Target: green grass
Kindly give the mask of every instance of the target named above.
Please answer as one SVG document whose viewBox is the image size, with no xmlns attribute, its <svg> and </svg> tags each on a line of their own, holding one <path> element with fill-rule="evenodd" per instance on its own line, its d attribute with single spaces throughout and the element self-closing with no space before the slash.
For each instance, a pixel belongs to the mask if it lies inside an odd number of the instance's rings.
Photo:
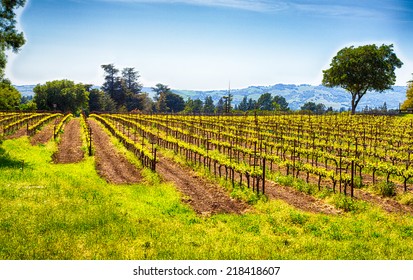
<svg viewBox="0 0 413 280">
<path fill-rule="evenodd" d="M 171 184 L 161 183 L 157 175 L 147 170 L 143 171 L 144 183 L 132 185 L 111 185 L 99 177 L 95 170 L 93 157 L 86 157 L 81 163 L 60 165 L 51 163 L 51 156 L 56 147 L 53 141 L 45 145 L 31 146 L 27 137 L 14 140 L 5 140 L 2 145 L 3 151 L 0 156 L 0 259 L 413 259 L 413 216 L 396 214 L 392 215 L 368 204 L 360 210 L 335 216 L 307 213 L 296 209 L 279 200 L 271 201 L 257 200 L 250 211 L 243 215 L 214 215 L 210 217 L 199 216 L 180 200 L 180 195 Z"/>
</svg>

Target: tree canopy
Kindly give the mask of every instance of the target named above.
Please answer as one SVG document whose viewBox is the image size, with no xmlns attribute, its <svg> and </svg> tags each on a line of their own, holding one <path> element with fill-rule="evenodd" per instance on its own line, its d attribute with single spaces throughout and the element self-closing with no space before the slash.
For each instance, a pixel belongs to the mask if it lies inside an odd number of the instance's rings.
<svg viewBox="0 0 413 280">
<path fill-rule="evenodd" d="M 105 81 L 101 89 L 107 95 L 103 98 L 107 101 L 107 105 L 112 102 L 107 98 L 110 97 L 114 101 L 118 111 L 121 110 L 138 110 L 145 111 L 148 103 L 147 96 L 141 93 L 142 87 L 138 80 L 140 76 L 138 72 L 133 68 L 128 67 L 123 69 L 121 72 L 121 76 L 119 76 L 120 71 L 112 64 L 101 65 L 101 66 L 105 73 Z"/>
<path fill-rule="evenodd" d="M 401 109 L 406 110 L 410 108 L 413 108 L 413 80 L 412 80 L 408 82 L 408 85 L 406 93 L 406 99 L 403 104 L 402 103 Z"/>
<path fill-rule="evenodd" d="M 265 94 L 261 94 L 257 101 L 253 100 L 252 98 L 248 99 L 246 95 L 239 104 L 237 108 L 238 110 L 243 111 L 257 110 L 272 111 L 287 111 L 289 110 L 288 103 L 284 97 L 278 95 L 273 97 L 270 93 L 263 93 Z"/>
<path fill-rule="evenodd" d="M 3 81 L 1 82 L 0 83 L 0 110 L 15 110 L 19 105 L 20 104 L 21 96 L 20 92 L 10 84 L 11 83 L 7 81 Z"/>
<path fill-rule="evenodd" d="M 259 110 L 271 111 L 274 110 L 273 101 L 273 99 L 270 93 L 264 93 L 258 98 L 257 105 Z"/>
<path fill-rule="evenodd" d="M 83 109 L 88 108 L 89 92 L 86 90 L 87 86 L 80 84 L 76 84 L 72 81 L 66 80 L 57 80 L 55 81 L 47 82 L 43 85 L 37 85 L 33 90 L 35 94 L 34 96 L 34 100 L 39 110 L 52 110 L 56 109 L 65 112 L 71 112 L 76 113 Z"/>
<path fill-rule="evenodd" d="M 155 111 L 161 113 L 169 113 L 174 112 L 174 113 L 183 111 L 185 108 L 185 102 L 183 98 L 181 96 L 174 93 L 171 90 L 168 86 L 160 83 L 159 83 L 154 87 L 152 89 L 156 94 L 154 98 L 156 102 L 155 107 Z"/>
<path fill-rule="evenodd" d="M 378 47 L 374 44 L 357 47 L 352 46 L 341 49 L 333 59 L 328 70 L 323 70 L 323 85 L 330 87 L 341 87 L 348 91 L 352 96 L 351 106 L 353 115 L 361 98 L 369 91 L 376 91 L 381 92 L 390 88 L 396 81 L 395 69 L 400 68 L 403 64 L 393 51 L 393 45 L 383 45 Z"/>
<path fill-rule="evenodd" d="M 306 102 L 300 109 L 304 111 L 308 111 L 312 112 L 316 114 L 322 114 L 326 112 L 326 107 L 324 104 L 320 103 L 316 104 L 315 102 Z"/>
<path fill-rule="evenodd" d="M 16 15 L 14 10 L 25 5 L 26 0 L 1 0 L 0 5 L 0 80 L 4 80 L 4 72 L 6 67 L 7 61 L 7 56 L 5 52 L 8 50 L 12 50 L 14 52 L 18 52 L 21 47 L 25 44 L 25 40 L 22 32 L 18 32 L 16 28 Z"/>
</svg>

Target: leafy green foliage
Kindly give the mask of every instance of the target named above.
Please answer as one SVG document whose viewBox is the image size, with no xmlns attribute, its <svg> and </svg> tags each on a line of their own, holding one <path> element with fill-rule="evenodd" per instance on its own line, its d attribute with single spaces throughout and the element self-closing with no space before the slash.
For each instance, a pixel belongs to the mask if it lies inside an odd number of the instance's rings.
<svg viewBox="0 0 413 280">
<path fill-rule="evenodd" d="M 92 112 L 100 111 L 107 112 L 115 112 L 116 110 L 116 104 L 109 94 L 97 89 L 91 89 L 89 92 L 89 111 Z"/>
<path fill-rule="evenodd" d="M 263 93 L 259 98 L 257 102 L 257 106 L 259 110 L 271 111 L 274 110 L 273 101 L 272 97 L 270 93 Z"/>
<path fill-rule="evenodd" d="M 355 113 L 356 108 L 361 98 L 369 91 L 377 91 L 381 92 L 390 88 L 396 81 L 395 69 L 400 68 L 403 64 L 393 51 L 393 45 L 383 45 L 378 47 L 374 44 L 357 47 L 352 46 L 344 48 L 338 52 L 336 56 L 333 58 L 329 69 L 323 71 L 323 85 L 330 87 L 335 87 L 339 86 L 347 90 L 352 96 L 352 113 Z"/>
<path fill-rule="evenodd" d="M 11 50 L 14 52 L 18 52 L 21 47 L 25 44 L 25 40 L 22 32 L 18 32 L 16 28 L 16 15 L 14 10 L 25 5 L 26 0 L 16 0 L 12 1 L 8 0 L 1 0 L 0 5 L 0 82 L 4 77 L 4 72 L 6 65 L 7 61 L 7 57 L 5 53 L 7 50 Z"/>
<path fill-rule="evenodd" d="M 132 68 L 128 67 L 123 69 L 121 72 L 121 76 L 119 76 L 119 71 L 113 64 L 101 65 L 105 73 L 105 81 L 102 87 L 103 94 L 96 92 L 93 93 L 93 99 L 91 111 L 105 111 L 109 112 L 118 111 L 128 111 L 139 110 L 145 112 L 150 112 L 152 108 L 152 104 L 147 95 L 148 94 L 142 94 L 142 84 L 140 84 L 138 80 L 140 77 L 139 72 Z"/>
<path fill-rule="evenodd" d="M 394 183 L 392 182 L 383 181 L 373 187 L 376 192 L 381 195 L 387 197 L 391 197 L 396 195 L 396 187 Z"/>
<path fill-rule="evenodd" d="M 33 90 L 35 94 L 34 99 L 38 109 L 43 110 L 52 110 L 56 109 L 65 112 L 69 112 L 77 113 L 83 108 L 88 108 L 89 94 L 83 84 L 76 84 L 72 81 L 66 80 L 57 80 L 55 81 L 47 82 L 43 85 L 37 85 Z"/>
<path fill-rule="evenodd" d="M 4 81 L 0 82 L 0 110 L 14 110 L 19 106 L 20 102 L 21 96 L 20 92 L 16 89 L 7 81 Z"/>
<path fill-rule="evenodd" d="M 203 102 L 199 99 L 191 100 L 193 99 L 189 98 L 188 99 L 185 104 L 184 114 L 185 113 L 199 113 L 203 112 Z"/>
<path fill-rule="evenodd" d="M 401 109 L 406 110 L 410 108 L 413 108 L 413 81 L 409 81 L 408 86 L 406 93 L 406 99 L 403 104 L 402 103 Z"/>
<path fill-rule="evenodd" d="M 325 113 L 326 109 L 325 105 L 321 103 L 317 104 L 313 102 L 308 102 L 301 106 L 301 110 L 305 111 L 309 111 L 317 114 L 321 114 Z"/>
</svg>

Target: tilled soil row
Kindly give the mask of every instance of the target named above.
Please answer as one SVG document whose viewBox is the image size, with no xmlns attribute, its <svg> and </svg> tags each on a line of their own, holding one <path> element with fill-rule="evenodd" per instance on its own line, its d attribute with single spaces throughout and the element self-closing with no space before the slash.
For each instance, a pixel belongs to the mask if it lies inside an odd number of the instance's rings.
<svg viewBox="0 0 413 280">
<path fill-rule="evenodd" d="M 61 117 L 58 118 L 53 120 L 47 124 L 38 132 L 32 137 L 30 141 L 32 145 L 45 144 L 53 137 L 55 123 L 59 123 L 61 119 Z"/>
<path fill-rule="evenodd" d="M 314 213 L 333 214 L 338 214 L 342 212 L 331 205 L 327 204 L 322 201 L 317 199 L 312 196 L 308 195 L 293 188 L 281 185 L 271 181 L 266 180 L 266 193 L 270 199 L 280 199 L 293 206 L 301 210 L 310 212 Z"/>
<path fill-rule="evenodd" d="M 84 151 L 82 150 L 81 129 L 80 121 L 77 119 L 72 119 L 65 125 L 63 133 L 61 137 L 61 141 L 58 147 L 58 151 L 53 156 L 53 163 L 73 163 L 80 162 L 84 157 Z"/>
<path fill-rule="evenodd" d="M 413 210 L 412 206 L 404 205 L 395 200 L 391 198 L 386 198 L 372 194 L 363 190 L 355 189 L 355 198 L 370 202 L 376 205 L 379 205 L 381 208 L 390 213 L 408 213 L 413 214 Z"/>
<path fill-rule="evenodd" d="M 91 119 L 88 121 L 92 131 L 92 140 L 95 154 L 96 164 L 96 168 L 100 176 L 106 179 L 109 183 L 118 184 L 131 184 L 141 182 L 142 177 L 137 168 L 132 164 L 122 155 L 117 151 L 111 142 L 109 136 L 95 120 Z"/>
<path fill-rule="evenodd" d="M 5 139 L 16 139 L 27 135 L 27 126 L 25 125 L 12 134 L 5 137 Z"/>
<path fill-rule="evenodd" d="M 247 210 L 248 208 L 247 204 L 241 201 L 230 198 L 229 194 L 220 186 L 217 184 L 212 183 L 203 178 L 198 176 L 189 168 L 183 167 L 171 160 L 164 157 L 162 157 L 157 164 L 156 169 L 162 178 L 167 181 L 173 182 L 178 189 L 187 197 L 182 200 L 187 203 L 199 214 L 208 215 L 208 214 L 225 213 L 231 213 L 240 214 Z"/>
</svg>

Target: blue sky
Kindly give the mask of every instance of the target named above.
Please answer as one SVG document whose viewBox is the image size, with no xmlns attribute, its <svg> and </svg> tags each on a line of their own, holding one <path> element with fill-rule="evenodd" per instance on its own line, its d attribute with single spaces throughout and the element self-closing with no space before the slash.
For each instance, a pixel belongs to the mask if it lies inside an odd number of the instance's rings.
<svg viewBox="0 0 413 280">
<path fill-rule="evenodd" d="M 20 14 L 19 24 L 28 40 L 18 55 L 11 54 L 6 74 L 14 84 L 35 84 L 58 79 L 69 79 L 79 82 L 101 85 L 103 81 L 103 72 L 99 65 L 113 63 L 120 69 L 133 66 L 141 75 L 140 81 L 146 86 L 153 86 L 157 83 L 162 83 L 176 89 L 225 89 L 231 82 L 231 88 L 240 88 L 253 85 L 271 85 L 279 83 L 309 84 L 318 85 L 322 79 L 322 70 L 327 68 L 333 56 L 345 46 L 369 44 L 394 44 L 395 52 L 404 63 L 402 69 L 397 71 L 397 85 L 404 85 L 413 77 L 413 1 L 393 0 L 307 0 L 284 1 L 280 0 L 173 0 L 29 0 L 25 8 Z"/>
</svg>

